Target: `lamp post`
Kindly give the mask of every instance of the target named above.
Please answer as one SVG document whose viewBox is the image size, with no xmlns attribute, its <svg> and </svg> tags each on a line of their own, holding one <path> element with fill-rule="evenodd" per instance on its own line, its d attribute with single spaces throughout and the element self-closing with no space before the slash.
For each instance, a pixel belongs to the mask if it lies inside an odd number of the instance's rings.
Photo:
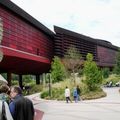
<svg viewBox="0 0 120 120">
<path fill-rule="evenodd" d="M 1 47 L 1 43 L 3 36 L 3 25 L 1 17 L 0 20 L 0 47 Z M 2 61 L 3 57 L 3 53 L 1 48 L 0 49 L 0 63 Z"/>
<path fill-rule="evenodd" d="M 49 95 L 51 98 L 51 78 L 50 74 L 48 74 L 48 78 L 49 82 L 48 86 L 49 88 Z"/>
</svg>

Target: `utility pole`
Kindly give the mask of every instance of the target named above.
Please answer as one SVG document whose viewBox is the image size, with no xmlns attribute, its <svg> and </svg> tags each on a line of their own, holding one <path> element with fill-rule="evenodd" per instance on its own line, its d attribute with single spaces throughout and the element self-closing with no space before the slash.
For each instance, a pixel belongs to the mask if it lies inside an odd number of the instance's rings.
<svg viewBox="0 0 120 120">
<path fill-rule="evenodd" d="M 49 95 L 51 98 L 51 78 L 50 73 L 46 74 L 48 75 L 49 83 L 48 88 L 49 86 Z"/>
</svg>

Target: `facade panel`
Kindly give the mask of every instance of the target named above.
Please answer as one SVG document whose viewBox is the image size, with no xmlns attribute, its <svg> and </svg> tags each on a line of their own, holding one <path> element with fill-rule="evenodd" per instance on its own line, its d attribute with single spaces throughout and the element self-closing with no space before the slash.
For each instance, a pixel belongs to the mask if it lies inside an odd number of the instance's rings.
<svg viewBox="0 0 120 120">
<path fill-rule="evenodd" d="M 40 74 L 44 72 L 48 72 L 50 68 L 52 58 L 56 55 L 62 58 L 66 53 L 67 49 L 72 45 L 73 45 L 77 48 L 84 59 L 85 61 L 86 56 L 88 53 L 92 53 L 97 64 L 102 67 L 113 67 L 115 63 L 115 59 L 118 48 L 110 43 L 110 42 L 103 40 L 94 39 L 90 37 L 73 32 L 56 26 L 54 28 L 55 34 L 42 24 L 13 3 L 13 2 L 6 0 L 0 0 L 0 19 L 2 19 L 3 29 L 3 34 L 2 38 L 3 38 L 1 42 L 3 50 L 4 55 L 3 59 L 0 63 L 0 72 L 10 72 L 20 74 Z"/>
<path fill-rule="evenodd" d="M 94 60 L 98 61 L 96 60 L 98 59 L 97 56 L 97 44 L 87 41 L 82 38 L 80 38 L 78 37 L 73 35 L 73 32 L 69 31 L 69 33 L 64 32 L 69 30 L 66 30 L 61 28 L 55 27 L 56 34 L 55 37 L 55 55 L 57 55 L 61 57 L 65 57 L 64 56 L 66 53 L 68 48 L 72 45 L 73 45 L 77 48 L 84 59 L 86 58 L 87 53 L 89 53 L 93 54 L 94 58 Z"/>
<path fill-rule="evenodd" d="M 42 24 L 27 13 L 12 2 L 7 0 L 0 0 L 0 19 L 2 19 L 3 27 L 3 38 L 1 42 L 0 48 L 2 48 L 3 54 L 4 55 L 2 60 L 0 63 L 0 73 L 4 73 L 3 72 L 7 73 L 26 74 L 33 74 L 38 75 L 45 72 L 48 72 L 50 68 L 50 64 L 54 53 L 53 46 L 54 43 L 53 42 L 54 33 Z"/>
<path fill-rule="evenodd" d="M 114 46 L 109 42 L 104 40 L 95 39 L 79 34 L 62 28 L 55 26 L 54 28 L 56 33 L 55 38 L 55 55 L 59 56 L 60 57 L 64 57 L 64 55 L 65 55 L 68 48 L 72 45 L 73 45 L 77 48 L 84 59 L 85 60 L 87 54 L 89 53 L 93 54 L 94 58 L 94 61 L 99 65 L 97 66 L 104 67 L 110 67 L 110 68 L 114 67 L 115 64 L 116 54 L 118 50 L 118 47 Z"/>
<path fill-rule="evenodd" d="M 5 7 L 0 6 L 0 18 L 2 19 L 3 23 L 4 34 L 3 36 L 2 45 L 8 47 L 16 49 L 22 51 L 26 52 L 40 56 L 48 58 L 51 58 L 53 55 L 53 42 L 50 37 L 49 37 L 39 30 L 31 25 L 27 22 L 19 17 L 20 16 L 15 15 L 11 12 L 5 9 L 3 8 Z"/>
<path fill-rule="evenodd" d="M 116 54 L 117 54 L 116 50 L 111 49 L 100 46 L 97 46 L 97 50 L 99 61 L 98 60 L 99 66 L 105 67 L 109 67 L 107 66 L 111 67 L 115 64 Z"/>
</svg>

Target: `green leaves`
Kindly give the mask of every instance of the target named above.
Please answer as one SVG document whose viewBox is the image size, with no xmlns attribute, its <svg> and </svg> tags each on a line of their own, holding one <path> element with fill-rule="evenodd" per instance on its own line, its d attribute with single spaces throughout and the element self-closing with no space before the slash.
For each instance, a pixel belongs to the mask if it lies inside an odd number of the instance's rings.
<svg viewBox="0 0 120 120">
<path fill-rule="evenodd" d="M 50 70 L 52 79 L 53 82 L 60 82 L 58 81 L 64 80 L 62 79 L 66 77 L 66 72 L 64 66 L 61 61 L 60 58 L 55 56 L 53 59 L 53 61 L 51 65 L 51 72 Z"/>
<path fill-rule="evenodd" d="M 85 77 L 86 78 L 84 82 L 85 82 L 88 87 L 89 90 L 92 91 L 96 89 L 98 86 L 99 88 L 99 86 L 102 82 L 102 74 L 100 70 L 98 68 L 96 64 L 93 60 L 93 55 L 89 53 L 88 53 L 86 57 L 87 60 L 85 61 L 83 70 Z"/>
<path fill-rule="evenodd" d="M 120 48 L 119 50 L 116 57 L 116 64 L 114 68 L 114 73 L 118 75 L 120 75 Z"/>
</svg>

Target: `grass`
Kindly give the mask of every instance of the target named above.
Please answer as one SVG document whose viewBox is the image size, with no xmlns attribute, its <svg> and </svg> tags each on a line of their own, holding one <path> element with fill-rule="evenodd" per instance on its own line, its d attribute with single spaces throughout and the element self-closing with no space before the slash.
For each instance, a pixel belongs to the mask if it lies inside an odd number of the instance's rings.
<svg viewBox="0 0 120 120">
<path fill-rule="evenodd" d="M 67 85 L 70 89 L 71 93 L 71 98 L 73 99 L 72 93 L 74 86 L 75 88 L 78 84 L 80 87 L 81 91 L 81 95 L 80 97 L 84 100 L 97 99 L 103 97 L 107 96 L 106 95 L 106 94 L 102 89 L 98 89 L 94 91 L 89 91 L 87 87 L 82 81 L 83 78 L 77 78 L 76 81 L 76 83 L 73 82 L 73 79 L 67 79 L 63 81 L 56 83 L 52 84 L 51 87 L 51 97 L 49 94 L 49 89 L 48 85 L 44 86 L 44 87 L 43 89 L 43 85 L 36 85 L 34 81 L 32 79 L 32 83 L 31 80 L 29 84 L 30 86 L 29 94 L 28 91 L 25 90 L 23 91 L 24 95 L 32 94 L 42 92 L 41 97 L 45 99 L 61 100 L 65 100 L 64 91 Z M 114 84 L 120 80 L 120 76 L 113 74 L 108 77 L 110 78 L 105 79 L 103 83 L 104 85 L 107 82 L 112 81 L 113 83 Z M 14 84 L 16 84 L 19 82 L 14 81 Z M 26 84 L 28 84 L 27 82 Z M 120 93 L 120 90 L 119 91 Z"/>
<path fill-rule="evenodd" d="M 109 76 L 109 77 L 103 81 L 103 84 L 106 84 L 108 81 L 108 84 L 111 80 L 113 84 L 114 85 L 116 85 L 114 84 L 120 81 L 120 75 L 112 74 L 110 75 Z"/>
<path fill-rule="evenodd" d="M 102 90 L 100 91 L 95 91 L 89 92 L 81 96 L 82 100 L 86 100 L 95 99 L 101 98 L 106 96 L 106 93 Z"/>
<path fill-rule="evenodd" d="M 41 92 L 43 90 L 43 86 L 41 85 L 32 84 L 30 87 L 31 88 L 27 90 L 23 89 L 23 95 L 27 95 Z"/>
<path fill-rule="evenodd" d="M 49 90 L 47 89 L 44 90 L 41 95 L 41 98 L 48 99 L 63 100 L 65 100 L 64 91 L 67 85 L 69 87 L 71 92 L 71 97 L 73 101 L 73 95 L 72 97 L 73 93 L 72 93 L 74 86 L 75 88 L 78 84 L 79 85 L 81 90 L 81 95 L 80 97 L 84 100 L 95 99 L 103 97 L 107 96 L 106 95 L 106 93 L 101 89 L 100 88 L 94 91 L 89 92 L 89 91 L 86 85 L 80 81 L 81 80 L 76 81 L 76 84 L 72 81 L 69 79 L 65 79 L 67 80 L 57 83 L 53 84 L 52 87 L 51 92 L 51 96 L 49 96 Z"/>
</svg>

